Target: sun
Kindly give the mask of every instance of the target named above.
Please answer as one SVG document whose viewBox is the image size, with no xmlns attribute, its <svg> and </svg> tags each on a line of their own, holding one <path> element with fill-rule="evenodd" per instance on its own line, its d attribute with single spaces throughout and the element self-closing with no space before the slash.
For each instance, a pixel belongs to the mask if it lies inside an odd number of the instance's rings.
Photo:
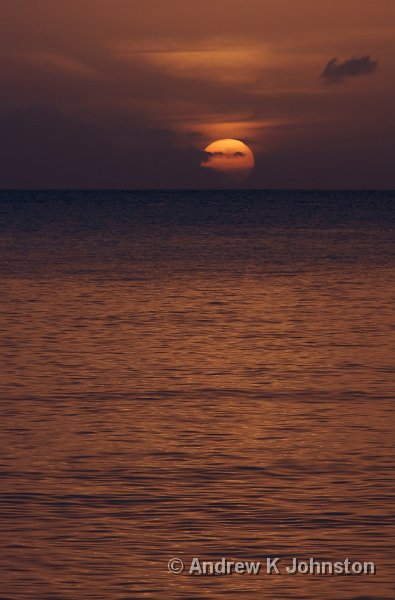
<svg viewBox="0 0 395 600">
<path fill-rule="evenodd" d="M 216 172 L 236 181 L 243 181 L 250 175 L 255 165 L 255 161 L 253 153 L 249 147 L 244 143 L 238 140 L 232 139 L 222 139 L 213 142 L 205 148 L 206 158 L 201 164 L 202 167 L 211 169 Z"/>
</svg>

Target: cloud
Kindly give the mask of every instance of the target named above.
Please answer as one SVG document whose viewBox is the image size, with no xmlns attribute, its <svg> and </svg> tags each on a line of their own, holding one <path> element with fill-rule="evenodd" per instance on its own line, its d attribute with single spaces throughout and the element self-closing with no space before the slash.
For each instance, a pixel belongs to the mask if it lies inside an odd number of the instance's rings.
<svg viewBox="0 0 395 600">
<path fill-rule="evenodd" d="M 26 59 L 26 62 L 30 63 L 35 67 L 40 67 L 58 70 L 62 72 L 70 73 L 70 74 L 83 77 L 98 77 L 98 72 L 94 69 L 80 61 L 67 56 L 54 53 L 37 52 L 29 54 L 26 54 L 26 57 L 22 57 L 22 64 Z"/>
<path fill-rule="evenodd" d="M 120 189 L 136 188 L 213 187 L 216 182 L 214 175 L 201 169 L 200 163 L 205 154 L 189 143 L 189 137 L 167 129 L 145 127 L 132 121 L 121 126 L 111 125 L 101 125 L 64 115 L 55 110 L 44 107 L 32 107 L 26 110 L 0 115 L 0 129 L 2 133 L 0 140 L 0 189 L 44 189 L 63 188 L 80 189 L 93 188 Z"/>
<path fill-rule="evenodd" d="M 378 61 L 372 60 L 369 55 L 364 55 L 364 56 L 352 58 L 341 63 L 339 63 L 338 59 L 334 58 L 329 61 L 325 69 L 321 75 L 322 78 L 331 83 L 334 82 L 340 82 L 349 77 L 354 77 L 371 74 L 378 68 Z"/>
<path fill-rule="evenodd" d="M 205 152 L 206 157 L 207 155 L 208 161 L 211 157 L 220 156 L 221 156 L 225 158 L 230 159 L 241 157 L 244 157 L 245 155 L 243 152 L 237 151 L 233 153 L 225 153 L 221 151 L 218 151 L 214 152 Z"/>
</svg>

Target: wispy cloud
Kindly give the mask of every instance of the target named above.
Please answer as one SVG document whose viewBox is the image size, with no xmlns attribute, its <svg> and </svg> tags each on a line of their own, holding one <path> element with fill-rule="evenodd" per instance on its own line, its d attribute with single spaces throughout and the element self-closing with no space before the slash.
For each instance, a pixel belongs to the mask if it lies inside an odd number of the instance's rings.
<svg viewBox="0 0 395 600">
<path fill-rule="evenodd" d="M 24 60 L 35 66 L 56 71 L 65 72 L 71 75 L 82 77 L 95 78 L 99 75 L 95 69 L 81 61 L 68 56 L 49 52 L 36 52 L 23 56 Z"/>
</svg>

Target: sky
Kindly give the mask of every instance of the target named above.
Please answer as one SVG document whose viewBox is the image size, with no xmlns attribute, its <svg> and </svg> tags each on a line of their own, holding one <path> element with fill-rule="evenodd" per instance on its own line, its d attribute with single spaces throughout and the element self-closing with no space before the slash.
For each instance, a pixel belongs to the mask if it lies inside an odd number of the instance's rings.
<svg viewBox="0 0 395 600">
<path fill-rule="evenodd" d="M 211 142 L 222 138 L 241 139 L 255 154 L 255 168 L 249 178 L 238 185 L 249 188 L 302 189 L 395 189 L 395 1 L 387 0 L 0 0 L 0 187 L 16 189 L 121 188 L 155 189 L 232 187 L 234 183 L 212 169 L 201 167 L 210 157 L 203 151 Z"/>
</svg>

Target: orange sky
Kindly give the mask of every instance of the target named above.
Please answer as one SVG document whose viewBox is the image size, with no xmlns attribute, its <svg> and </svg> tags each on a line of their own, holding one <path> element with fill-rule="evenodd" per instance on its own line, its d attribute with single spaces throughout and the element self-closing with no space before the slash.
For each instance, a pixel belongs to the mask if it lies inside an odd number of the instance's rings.
<svg viewBox="0 0 395 600">
<path fill-rule="evenodd" d="M 0 186 L 7 187 L 208 187 L 222 184 L 201 167 L 203 147 L 217 138 L 238 138 L 248 143 L 255 152 L 257 165 L 248 185 L 255 187 L 328 187 L 387 188 L 395 186 L 394 152 L 395 148 L 395 2 L 390 0 L 182 0 L 0 0 L 1 82 L 0 96 L 1 155 Z M 336 57 L 340 64 L 339 77 L 320 77 L 329 61 Z M 362 62 L 346 62 L 369 55 L 371 70 Z"/>
</svg>

